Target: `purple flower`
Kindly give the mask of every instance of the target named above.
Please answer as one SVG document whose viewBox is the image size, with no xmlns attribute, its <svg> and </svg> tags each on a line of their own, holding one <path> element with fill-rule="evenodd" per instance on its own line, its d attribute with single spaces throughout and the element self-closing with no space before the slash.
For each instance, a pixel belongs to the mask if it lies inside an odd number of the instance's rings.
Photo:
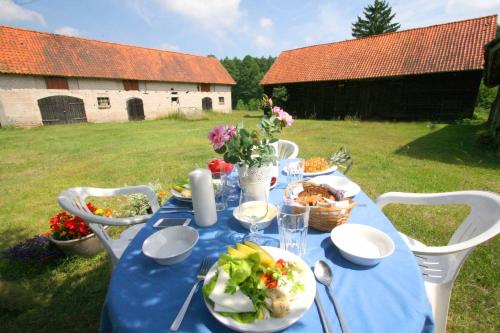
<svg viewBox="0 0 500 333">
<path fill-rule="evenodd" d="M 55 245 L 51 243 L 47 237 L 41 236 L 35 236 L 35 237 L 28 239 L 23 242 L 17 244 L 7 249 L 3 252 L 3 256 L 8 259 L 13 260 L 17 260 L 25 262 L 44 262 L 60 258 L 64 255 Z"/>
</svg>

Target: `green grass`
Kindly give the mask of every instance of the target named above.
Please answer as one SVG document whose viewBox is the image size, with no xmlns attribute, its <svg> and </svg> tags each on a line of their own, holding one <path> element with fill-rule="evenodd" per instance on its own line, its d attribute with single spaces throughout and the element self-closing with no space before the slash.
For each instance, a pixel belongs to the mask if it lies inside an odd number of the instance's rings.
<svg viewBox="0 0 500 333">
<path fill-rule="evenodd" d="M 68 187 L 81 185 L 109 187 L 150 183 L 159 181 L 166 187 L 185 178 L 188 172 L 214 155 L 207 140 L 208 129 L 217 124 L 236 123 L 242 118 L 249 127 L 258 121 L 255 113 L 235 112 L 231 115 L 210 114 L 206 120 L 169 119 L 115 124 L 85 124 L 24 129 L 0 129 L 0 250 L 33 235 L 42 233 L 48 228 L 48 218 L 59 210 L 56 199 L 59 192 Z M 473 122 L 454 125 L 418 123 L 299 120 L 281 136 L 297 142 L 303 157 L 327 156 L 342 145 L 348 146 L 356 161 L 349 176 L 360 185 L 372 199 L 387 191 L 436 192 L 472 189 L 500 192 L 500 157 L 495 152 L 476 145 L 474 137 L 479 125 Z M 97 330 L 101 308 L 109 279 L 109 268 L 104 254 L 89 259 L 72 257 L 51 265 L 34 265 L 12 264 L 0 259 L 0 321 L 3 332 L 76 332 Z M 462 269 L 454 288 L 448 328 L 452 332 L 500 332 L 499 313 L 499 274 L 500 241 L 495 239 L 475 250 Z M 400 230 L 430 244 L 444 244 L 468 212 L 464 207 L 441 208 L 389 206 L 385 211 Z"/>
</svg>

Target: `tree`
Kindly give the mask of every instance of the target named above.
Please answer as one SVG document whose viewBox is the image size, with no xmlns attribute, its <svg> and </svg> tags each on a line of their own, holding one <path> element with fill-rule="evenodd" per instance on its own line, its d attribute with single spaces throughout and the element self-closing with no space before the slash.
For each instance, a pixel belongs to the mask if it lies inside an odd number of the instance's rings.
<svg viewBox="0 0 500 333">
<path fill-rule="evenodd" d="M 352 24 L 352 36 L 357 38 L 375 35 L 384 33 L 397 31 L 400 27 L 400 24 L 396 22 L 392 22 L 396 14 L 393 13 L 389 3 L 383 0 L 375 0 L 373 4 L 364 8 L 363 12 L 364 18 L 357 16 L 357 21 Z"/>
<path fill-rule="evenodd" d="M 287 90 L 285 86 L 279 86 L 281 87 L 277 87 L 273 88 L 272 98 L 273 102 L 273 105 L 275 105 L 283 108 L 285 103 L 288 99 L 288 95 Z"/>
<path fill-rule="evenodd" d="M 221 63 L 237 83 L 232 88 L 232 99 L 233 107 L 237 107 L 237 103 L 239 100 L 248 105 L 251 99 L 255 99 L 260 100 L 262 96 L 263 90 L 259 83 L 274 61 L 275 57 L 254 57 L 247 55 L 241 60 L 237 58 L 225 58 L 221 60 Z"/>
</svg>

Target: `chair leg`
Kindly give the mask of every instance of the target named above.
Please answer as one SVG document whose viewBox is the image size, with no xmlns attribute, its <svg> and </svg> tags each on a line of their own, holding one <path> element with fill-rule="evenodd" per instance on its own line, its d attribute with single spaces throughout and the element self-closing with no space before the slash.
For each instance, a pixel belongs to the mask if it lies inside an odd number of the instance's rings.
<svg viewBox="0 0 500 333">
<path fill-rule="evenodd" d="M 435 324 L 435 333 L 445 333 L 446 331 L 447 319 L 451 294 L 453 283 L 449 283 L 439 284 L 431 283 L 426 281 L 425 286 L 427 295 L 432 308 Z"/>
</svg>

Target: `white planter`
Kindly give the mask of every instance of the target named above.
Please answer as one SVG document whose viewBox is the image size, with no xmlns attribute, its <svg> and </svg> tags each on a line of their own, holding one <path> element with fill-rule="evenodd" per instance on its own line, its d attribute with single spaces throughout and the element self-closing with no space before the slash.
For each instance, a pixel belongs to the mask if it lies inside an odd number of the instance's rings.
<svg viewBox="0 0 500 333">
<path fill-rule="evenodd" d="M 79 239 L 67 240 L 63 241 L 53 239 L 51 235 L 48 239 L 55 244 L 67 255 L 77 255 L 89 257 L 89 256 L 93 256 L 103 250 L 102 244 L 99 240 L 94 233 L 93 233 Z"/>
<path fill-rule="evenodd" d="M 238 171 L 240 187 L 243 189 L 251 188 L 258 193 L 266 193 L 267 198 L 269 195 L 270 183 L 274 172 L 275 166 L 269 165 L 258 167 L 256 166 L 248 167 L 248 165 L 238 164 L 236 166 Z"/>
</svg>

